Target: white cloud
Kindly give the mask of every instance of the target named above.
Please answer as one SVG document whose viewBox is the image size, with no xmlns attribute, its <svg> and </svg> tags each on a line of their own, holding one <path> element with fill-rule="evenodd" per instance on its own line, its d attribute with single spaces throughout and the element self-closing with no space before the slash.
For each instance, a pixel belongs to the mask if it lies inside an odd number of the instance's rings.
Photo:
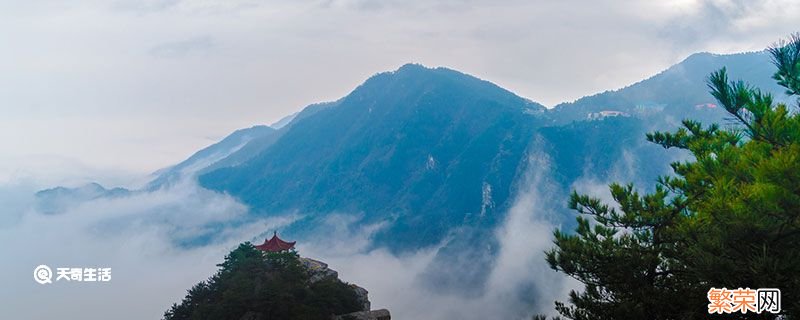
<svg viewBox="0 0 800 320">
<path fill-rule="evenodd" d="M 0 309 L 0 318 L 157 318 L 192 285 L 212 274 L 216 265 L 233 246 L 292 220 L 262 220 L 210 230 L 209 223 L 240 219 L 247 209 L 228 197 L 203 191 L 191 184 L 125 198 L 89 202 L 62 215 L 45 216 L 29 210 L 32 192 L 45 186 L 86 183 L 101 175 L 106 185 L 141 185 L 138 176 L 176 162 L 235 129 L 274 121 L 304 105 L 339 98 L 374 73 L 396 68 L 407 61 L 454 68 L 495 82 L 523 96 L 549 104 L 632 83 L 661 70 L 695 51 L 729 52 L 760 49 L 796 29 L 800 4 L 794 1 L 532 1 L 230 1 L 25 1 L 0 3 L 0 36 L 6 44 L 0 54 L 0 217 L 0 248 L 9 263 L 0 264 L 0 300 L 15 307 Z M 437 247 L 398 256 L 380 249 L 369 251 L 370 235 L 385 225 L 373 225 L 353 233 L 349 226 L 357 216 L 339 215 L 331 217 L 329 238 L 300 244 L 301 253 L 327 261 L 345 279 L 370 289 L 374 307 L 388 307 L 399 318 L 484 318 L 504 312 L 515 317 L 528 311 L 549 311 L 553 300 L 519 301 L 519 290 L 548 291 L 558 297 L 573 285 L 545 267 L 541 253 L 548 248 L 553 223 L 545 211 L 557 207 L 540 175 L 532 170 L 505 222 L 495 231 L 502 246 L 483 295 L 471 298 L 429 292 L 417 280 L 433 260 Z M 110 266 L 114 270 L 112 283 L 37 285 L 31 278 L 34 266 L 44 263 L 54 266 Z M 635 163 L 620 163 L 613 178 L 586 176 L 572 187 L 609 200 L 606 183 L 633 176 Z M 208 246 L 182 247 L 175 243 L 206 233 L 216 237 Z M 518 306 L 528 302 L 537 304 L 529 310 Z"/>
<path fill-rule="evenodd" d="M 157 57 L 174 59 L 177 58 L 183 58 L 191 54 L 197 54 L 210 51 L 214 48 L 215 44 L 213 39 L 208 36 L 198 36 L 182 40 L 167 42 L 159 44 L 150 49 L 150 53 Z"/>
<path fill-rule="evenodd" d="M 0 267 L 0 299 L 5 305 L 14 307 L 0 309 L 0 319 L 44 319 L 57 318 L 80 319 L 158 319 L 172 303 L 180 301 L 189 287 L 213 274 L 224 255 L 239 243 L 291 222 L 292 217 L 255 220 L 242 224 L 234 223 L 246 213 L 245 207 L 226 196 L 212 193 L 187 183 L 165 190 L 136 194 L 129 197 L 91 201 L 58 215 L 44 215 L 30 210 L 31 206 L 20 203 L 12 208 L 4 207 L 3 222 L 0 226 L 0 248 L 6 260 Z M 46 264 L 54 270 L 58 267 L 112 267 L 112 278 L 110 283 L 68 283 L 62 280 L 49 285 L 40 285 L 32 280 L 33 269 L 40 264 Z M 191 245 L 190 240 L 210 236 L 208 244 Z M 11 196 L 15 186 L 0 189 L 0 198 Z"/>
<path fill-rule="evenodd" d="M 44 215 L 31 210 L 29 193 L 36 188 L 30 184 L 7 184 L 0 188 L 0 199 L 17 199 L 16 204 L 5 211 L 0 230 L 0 248 L 11 262 L 0 266 L 4 286 L 0 291 L 0 299 L 15 307 L 0 310 L 0 318 L 35 318 L 128 319 L 157 318 L 174 302 L 179 302 L 188 288 L 211 275 L 226 253 L 242 241 L 259 242 L 272 231 L 293 222 L 298 216 L 275 219 L 250 220 L 246 214 L 247 208 L 227 196 L 207 191 L 186 180 L 168 189 L 137 193 L 127 197 L 89 201 L 58 215 Z M 386 223 L 360 225 L 361 216 L 343 213 L 331 215 L 322 220 L 311 237 L 300 239 L 298 247 L 302 255 L 325 261 L 340 273 L 341 279 L 368 288 L 374 308 L 389 308 L 396 318 L 452 319 L 527 318 L 532 313 L 552 313 L 552 301 L 562 297 L 573 285 L 547 267 L 542 252 L 550 247 L 554 202 L 546 176 L 546 159 L 532 158 L 528 176 L 520 187 L 520 192 L 506 219 L 495 231 L 500 247 L 496 262 L 490 269 L 485 292 L 469 295 L 450 292 L 435 292 L 422 281 L 441 245 L 399 255 L 371 246 L 372 234 L 386 227 Z M 32 278 L 33 268 L 41 264 L 57 267 L 112 267 L 112 283 L 71 283 L 59 282 L 45 286 L 35 283 Z M 194 239 L 208 239 L 194 245 L 184 245 Z M 453 263 L 451 272 L 459 272 L 460 266 Z M 93 307 L 85 308 L 88 300 Z"/>
<path fill-rule="evenodd" d="M 554 314 L 554 300 L 565 300 L 570 289 L 578 288 L 578 284 L 548 267 L 544 259 L 544 252 L 552 247 L 551 237 L 557 213 L 563 205 L 554 194 L 553 182 L 548 180 L 548 159 L 534 154 L 529 161 L 529 171 L 521 183 L 515 202 L 495 231 L 500 247 L 496 260 L 490 267 L 487 285 L 481 292 L 470 294 L 447 292 L 435 292 L 423 283 L 425 275 L 441 245 L 395 256 L 383 249 L 368 251 L 343 249 L 338 243 L 353 243 L 355 247 L 366 248 L 358 245 L 367 242 L 375 228 L 370 226 L 361 231 L 336 232 L 319 236 L 326 241 L 300 247 L 300 253 L 326 261 L 333 268 L 339 272 L 341 278 L 364 287 L 369 290 L 373 308 L 388 308 L 396 319 L 530 319 L 531 314 Z M 351 219 L 336 219 L 337 230 L 347 229 L 340 225 L 355 222 Z M 459 273 L 462 267 L 457 264 L 440 264 L 436 266 L 447 266 L 452 269 L 447 272 Z"/>
<path fill-rule="evenodd" d="M 696 0 L 662 1 L 426 1 L 189 1 L 167 0 L 141 1 L 86 1 L 76 2 L 40 1 L 5 2 L 0 5 L 0 35 L 7 44 L 0 53 L 0 113 L 0 151 L 11 155 L 56 154 L 95 165 L 120 166 L 130 170 L 149 171 L 173 163 L 210 142 L 203 137 L 219 137 L 236 129 L 273 121 L 309 103 L 338 99 L 371 75 L 410 62 L 455 68 L 491 80 L 521 95 L 550 105 L 607 89 L 620 87 L 651 75 L 697 51 L 725 52 L 760 49 L 795 30 L 800 12 L 800 2 L 783 0 L 751 1 Z"/>
</svg>

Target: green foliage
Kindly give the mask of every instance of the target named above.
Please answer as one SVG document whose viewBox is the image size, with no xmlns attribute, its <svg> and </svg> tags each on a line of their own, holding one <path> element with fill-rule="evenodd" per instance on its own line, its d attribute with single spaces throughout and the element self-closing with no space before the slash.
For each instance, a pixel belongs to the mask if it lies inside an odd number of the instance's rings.
<svg viewBox="0 0 800 320">
<path fill-rule="evenodd" d="M 329 278 L 311 283 L 307 271 L 302 265 L 297 254 L 292 251 L 276 253 L 265 253 L 256 249 L 248 242 L 242 244 L 226 256 L 217 273 L 205 281 L 199 283 L 190 289 L 180 304 L 174 304 L 164 315 L 165 320 L 190 319 L 256 319 L 260 320 L 281 319 L 329 319 L 331 315 L 347 313 L 361 310 L 355 292 L 351 287 L 337 279 Z"/>
<path fill-rule="evenodd" d="M 779 85 L 787 89 L 786 93 L 790 95 L 800 95 L 800 63 L 800 34 L 795 34 L 790 37 L 789 43 L 782 41 L 768 50 L 773 55 L 773 62 L 779 69 L 773 77 Z"/>
<path fill-rule="evenodd" d="M 783 316 L 794 319 L 800 314 L 800 152 L 800 116 L 783 104 L 774 104 L 772 96 L 739 81 L 730 81 L 724 68 L 710 75 L 708 82 L 711 93 L 734 119 L 736 125 L 723 128 L 717 125 L 706 126 L 688 119 L 676 133 L 648 133 L 647 139 L 664 147 L 688 150 L 694 159 L 671 164 L 676 176 L 660 178 L 654 192 L 642 195 L 631 185 L 611 184 L 610 189 L 616 204 L 613 208 L 598 199 L 573 193 L 569 205 L 579 213 L 575 233 L 555 232 L 555 248 L 547 252 L 547 260 L 551 267 L 581 281 L 585 286 L 584 290 L 570 292 L 570 304 L 556 302 L 556 310 L 569 319 L 685 319 L 708 318 L 706 292 L 712 287 L 781 288 Z M 778 69 L 774 78 L 791 95 L 797 95 L 800 81 L 800 37 L 794 35 L 789 44 L 783 43 L 769 50 Z M 771 314 L 749 314 L 747 318 L 776 318 Z M 745 318 L 741 313 L 726 318 Z"/>
</svg>

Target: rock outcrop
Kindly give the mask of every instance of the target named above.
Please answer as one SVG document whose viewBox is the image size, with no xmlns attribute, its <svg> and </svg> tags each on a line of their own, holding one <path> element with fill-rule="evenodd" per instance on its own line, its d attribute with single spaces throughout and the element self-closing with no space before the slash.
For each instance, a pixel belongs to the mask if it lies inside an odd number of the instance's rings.
<svg viewBox="0 0 800 320">
<path fill-rule="evenodd" d="M 300 261 L 310 274 L 310 281 L 314 283 L 329 277 L 338 278 L 338 272 L 332 269 L 330 269 L 326 263 L 316 260 L 304 257 L 300 257 Z"/>
<path fill-rule="evenodd" d="M 385 309 L 371 310 L 371 303 L 368 297 L 368 290 L 354 284 L 349 284 L 353 289 L 357 296 L 358 300 L 362 307 L 361 311 L 351 313 L 347 314 L 334 316 L 332 320 L 390 320 L 391 318 L 389 311 Z M 338 272 L 329 268 L 327 264 L 321 261 L 316 260 L 304 257 L 300 257 L 300 261 L 309 273 L 311 282 L 313 283 L 330 277 L 338 279 Z"/>
</svg>

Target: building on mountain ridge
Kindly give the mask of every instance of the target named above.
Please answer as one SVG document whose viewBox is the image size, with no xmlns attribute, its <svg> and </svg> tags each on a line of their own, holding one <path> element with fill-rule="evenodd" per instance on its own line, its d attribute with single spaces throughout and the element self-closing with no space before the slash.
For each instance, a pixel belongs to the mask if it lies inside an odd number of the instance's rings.
<svg viewBox="0 0 800 320">
<path fill-rule="evenodd" d="M 255 246 L 255 248 L 262 251 L 271 252 L 278 252 L 287 251 L 293 249 L 296 243 L 295 241 L 287 242 L 281 239 L 277 236 L 277 232 L 275 231 L 272 238 L 264 240 L 266 241 L 263 244 Z"/>
<path fill-rule="evenodd" d="M 605 110 L 603 111 L 597 112 L 593 112 L 588 114 L 587 117 L 588 120 L 600 120 L 609 117 L 618 117 L 616 116 L 628 117 L 631 115 L 629 114 L 621 111 L 611 110 Z"/>
</svg>

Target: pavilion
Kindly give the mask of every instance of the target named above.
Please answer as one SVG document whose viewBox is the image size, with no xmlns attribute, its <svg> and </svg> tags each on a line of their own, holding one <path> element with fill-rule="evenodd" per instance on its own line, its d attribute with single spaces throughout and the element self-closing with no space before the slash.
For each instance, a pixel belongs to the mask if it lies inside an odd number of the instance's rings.
<svg viewBox="0 0 800 320">
<path fill-rule="evenodd" d="M 274 232 L 273 237 L 269 239 L 265 239 L 265 241 L 263 244 L 255 246 L 255 248 L 262 251 L 271 252 L 280 252 L 290 250 L 294 248 L 296 241 L 288 242 L 281 239 L 277 236 L 277 232 Z"/>
</svg>

